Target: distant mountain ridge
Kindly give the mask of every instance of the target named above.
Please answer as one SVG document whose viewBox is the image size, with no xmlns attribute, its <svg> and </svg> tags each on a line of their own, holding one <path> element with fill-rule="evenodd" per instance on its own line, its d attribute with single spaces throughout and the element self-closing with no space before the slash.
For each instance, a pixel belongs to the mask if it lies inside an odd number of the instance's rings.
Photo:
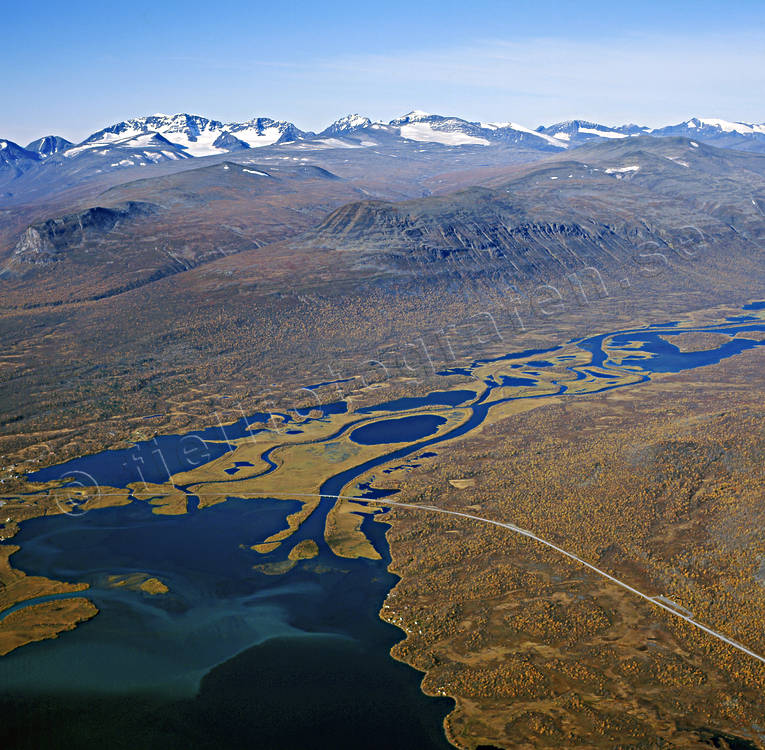
<svg viewBox="0 0 765 750">
<path fill-rule="evenodd" d="M 581 120 L 569 120 L 545 127 L 541 126 L 537 128 L 537 132 L 543 133 L 569 146 L 574 146 L 598 139 L 604 139 L 623 138 L 635 135 L 644 135 L 650 133 L 650 128 L 638 126 L 633 124 L 614 127 L 605 126 L 598 123 Z"/>
<path fill-rule="evenodd" d="M 359 114 L 350 114 L 340 118 L 318 133 L 301 130 L 291 122 L 264 117 L 255 117 L 244 122 L 225 122 L 187 113 L 171 115 L 159 114 L 128 119 L 100 129 L 76 145 L 58 135 L 47 135 L 23 147 L 11 141 L 0 139 L 0 195 L 14 196 L 16 190 L 26 190 L 17 179 L 28 176 L 41 192 L 48 184 L 72 185 L 94 176 L 118 170 L 187 159 L 224 155 L 265 147 L 276 147 L 308 153 L 311 149 L 395 147 L 398 156 L 434 148 L 467 149 L 496 147 L 517 150 L 521 153 L 545 152 L 554 153 L 581 146 L 587 143 L 638 136 L 682 136 L 720 147 L 765 153 L 765 125 L 695 117 L 674 125 L 652 128 L 633 124 L 612 126 L 584 120 L 570 120 L 532 129 L 511 121 L 497 122 L 480 122 L 414 110 L 388 122 L 374 121 Z"/>
<path fill-rule="evenodd" d="M 193 157 L 214 155 L 242 148 L 250 148 L 301 139 L 305 134 L 291 123 L 260 117 L 241 123 L 224 123 L 196 115 L 182 113 L 170 116 L 161 114 L 127 120 L 100 130 L 88 137 L 80 145 L 107 145 L 112 142 L 149 133 L 158 133 Z"/>
<path fill-rule="evenodd" d="M 105 148 L 117 143 L 125 143 L 142 135 L 157 134 L 189 156 L 200 157 L 240 150 L 333 136 L 350 136 L 365 131 L 383 131 L 407 140 L 453 145 L 489 145 L 494 142 L 522 142 L 542 147 L 567 148 L 573 145 L 601 138 L 617 138 L 635 135 L 681 135 L 689 137 L 696 135 L 703 139 L 749 139 L 750 144 L 760 144 L 765 151 L 765 123 L 756 124 L 730 121 L 714 118 L 693 118 L 678 124 L 652 128 L 633 124 L 613 126 L 582 120 L 569 120 L 533 129 L 513 122 L 474 122 L 459 117 L 431 114 L 415 110 L 385 123 L 357 114 L 343 116 L 318 133 L 302 130 L 290 122 L 260 116 L 244 122 L 226 123 L 197 115 L 182 113 L 171 115 L 159 114 L 129 119 L 98 130 L 77 144 L 55 135 L 45 136 L 27 145 L 25 149 L 13 142 L 0 140 L 13 148 L 34 152 L 42 157 L 89 148 Z"/>
</svg>

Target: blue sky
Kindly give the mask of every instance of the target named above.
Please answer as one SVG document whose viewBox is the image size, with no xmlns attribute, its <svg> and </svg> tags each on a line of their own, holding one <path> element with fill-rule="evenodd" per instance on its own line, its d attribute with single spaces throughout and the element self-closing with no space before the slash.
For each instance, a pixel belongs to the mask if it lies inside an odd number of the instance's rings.
<svg viewBox="0 0 765 750">
<path fill-rule="evenodd" d="M 263 115 L 292 121 L 304 129 L 321 129 L 342 114 L 357 112 L 385 121 L 414 108 L 480 120 L 511 120 L 532 127 L 578 116 L 610 124 L 629 122 L 652 125 L 676 122 L 693 115 L 765 122 L 765 4 L 760 0 L 733 0 L 729 3 L 644 0 L 627 6 L 619 0 L 546 3 L 389 0 L 375 3 L 291 0 L 285 3 L 224 0 L 216 2 L 137 0 L 111 7 L 108 2 L 52 2 L 37 0 L 32 7 L 14 2 L 3 11 L 0 63 L 4 83 L 0 100 L 0 136 L 23 143 L 52 132 L 76 141 L 105 125 L 136 115 L 185 111 L 225 120 L 241 120 Z"/>
</svg>

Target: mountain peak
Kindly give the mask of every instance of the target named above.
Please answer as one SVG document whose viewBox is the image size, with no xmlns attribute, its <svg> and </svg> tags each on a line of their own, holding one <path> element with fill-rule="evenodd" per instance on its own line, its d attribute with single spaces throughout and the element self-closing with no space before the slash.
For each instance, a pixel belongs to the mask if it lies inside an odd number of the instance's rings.
<svg viewBox="0 0 765 750">
<path fill-rule="evenodd" d="M 436 115 L 419 110 L 412 110 L 412 111 L 390 121 L 389 125 L 399 125 L 430 120 L 459 119 L 461 118 L 447 118 L 440 115 Z"/>
<path fill-rule="evenodd" d="M 11 168 L 15 170 L 22 169 L 26 166 L 37 162 L 40 158 L 39 154 L 24 148 L 20 146 L 15 142 L 4 139 L 0 139 L 0 168 Z"/>
<path fill-rule="evenodd" d="M 564 121 L 548 126 L 539 126 L 535 132 L 549 136 L 568 145 L 578 145 L 598 138 L 603 139 L 618 139 L 648 131 L 638 126 L 626 126 L 612 127 L 585 120 L 574 119 Z"/>
<path fill-rule="evenodd" d="M 372 122 L 369 118 L 358 114 L 349 114 L 338 119 L 319 134 L 323 136 L 339 135 L 353 132 L 357 130 L 364 129 L 371 126 Z"/>
<path fill-rule="evenodd" d="M 746 143 L 748 148 L 761 141 L 765 133 L 765 123 L 756 124 L 725 120 L 720 118 L 707 118 L 693 117 L 676 125 L 672 125 L 654 129 L 649 132 L 653 135 L 679 135 L 691 137 L 706 136 L 710 138 L 721 139 L 721 142 L 730 143 L 732 139 L 740 145 Z M 742 142 L 741 136 L 745 137 Z"/>
<path fill-rule="evenodd" d="M 63 151 L 73 146 L 73 143 L 59 136 L 52 135 L 48 135 L 31 142 L 26 146 L 26 150 L 38 153 L 41 158 L 45 158 L 61 151 Z"/>
</svg>

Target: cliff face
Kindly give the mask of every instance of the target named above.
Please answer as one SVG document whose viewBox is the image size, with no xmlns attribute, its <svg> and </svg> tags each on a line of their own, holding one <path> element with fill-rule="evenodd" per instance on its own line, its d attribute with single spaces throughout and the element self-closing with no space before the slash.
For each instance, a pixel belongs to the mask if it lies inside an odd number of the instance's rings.
<svg viewBox="0 0 765 750">
<path fill-rule="evenodd" d="M 30 226 L 25 231 L 16 246 L 13 256 L 23 262 L 34 263 L 47 263 L 52 261 L 52 257 L 56 250 L 47 232 L 41 232 L 39 228 L 34 226 Z"/>
<path fill-rule="evenodd" d="M 43 265 L 55 262 L 61 254 L 72 248 L 80 245 L 86 240 L 97 239 L 113 230 L 118 224 L 155 213 L 159 208 L 153 204 L 142 202 L 130 202 L 111 208 L 95 207 L 61 217 L 40 222 L 27 228 L 21 236 L 14 250 L 11 260 L 11 267 L 17 264 Z"/>
</svg>

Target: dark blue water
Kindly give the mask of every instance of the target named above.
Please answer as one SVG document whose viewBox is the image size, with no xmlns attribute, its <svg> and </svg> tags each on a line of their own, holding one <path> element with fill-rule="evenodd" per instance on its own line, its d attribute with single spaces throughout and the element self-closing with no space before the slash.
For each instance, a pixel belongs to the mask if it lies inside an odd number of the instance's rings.
<svg viewBox="0 0 765 750">
<path fill-rule="evenodd" d="M 503 387 L 517 386 L 524 387 L 536 385 L 538 381 L 532 378 L 502 375 L 499 378 L 499 385 Z"/>
<path fill-rule="evenodd" d="M 739 320 L 724 326 L 715 326 L 690 329 L 647 330 L 643 329 L 617 332 L 616 334 L 604 334 L 577 341 L 578 346 L 592 354 L 592 365 L 600 367 L 610 363 L 604 344 L 606 339 L 612 339 L 612 346 L 617 348 L 627 346 L 631 343 L 638 343 L 640 347 L 634 356 L 627 356 L 622 361 L 623 365 L 639 368 L 647 372 L 674 373 L 718 363 L 726 358 L 763 345 L 762 341 L 744 338 L 732 339 L 713 349 L 691 352 L 683 352 L 676 346 L 663 338 L 688 332 L 738 334 L 743 334 L 765 330 L 765 324 L 758 322 L 751 324 L 740 324 L 748 322 Z"/>
<path fill-rule="evenodd" d="M 307 524 L 284 549 L 263 557 L 249 548 L 284 526 L 286 515 L 299 507 L 296 501 L 234 500 L 179 516 L 155 516 L 145 503 L 92 511 L 81 517 L 46 517 L 24 522 L 16 539 L 22 549 L 11 558 L 15 567 L 59 579 L 91 582 L 87 595 L 101 609 L 98 615 L 68 634 L 19 649 L 0 660 L 0 744 L 10 748 L 101 748 L 106 747 L 237 748 L 361 747 L 448 748 L 440 726 L 453 701 L 426 697 L 419 689 L 420 674 L 387 656 L 402 632 L 378 618 L 379 605 L 396 580 L 389 572 L 383 524 L 365 523 L 364 528 L 383 555 L 383 561 L 339 560 L 326 551 L 280 575 L 267 576 L 252 566 L 285 559 L 290 546 L 316 529 Z M 106 576 L 139 572 L 159 577 L 171 590 L 159 597 L 106 585 Z"/>
<path fill-rule="evenodd" d="M 259 413 L 245 417 L 233 423 L 177 435 L 159 436 L 149 441 L 138 442 L 131 448 L 85 456 L 28 474 L 28 480 L 44 482 L 70 477 L 78 484 L 123 487 L 135 482 L 164 483 L 174 474 L 192 470 L 231 451 L 233 446 L 229 442 L 260 433 L 264 430 L 252 425 L 270 420 L 271 414 Z M 679 329 L 677 321 L 647 326 L 651 330 L 639 329 L 599 335 L 576 341 L 576 345 L 592 354 L 591 366 L 602 367 L 609 358 L 602 345 L 611 336 L 618 347 L 632 341 L 641 342 L 640 351 L 652 355 L 649 361 L 637 355 L 624 360 L 624 364 L 655 372 L 675 372 L 716 363 L 728 357 L 761 345 L 761 342 L 743 339 L 728 342 L 715 349 L 699 352 L 684 352 L 661 338 L 660 334 L 668 336 L 688 330 L 706 332 L 719 331 L 732 334 L 763 330 L 762 322 L 750 316 L 731 317 L 728 325 L 700 327 L 695 329 Z M 393 411 L 438 405 L 457 406 L 475 397 L 475 391 L 459 390 L 434 392 L 422 397 L 404 398 L 378 405 L 358 409 L 359 414 L 369 414 L 384 410 Z M 439 375 L 460 374 L 470 376 L 482 365 L 497 362 L 508 362 L 560 350 L 560 345 L 544 349 L 530 349 L 485 359 L 479 359 L 464 367 L 444 370 Z M 328 404 L 309 406 L 278 415 L 285 424 L 315 421 L 310 414 L 318 409 L 320 421 L 333 414 L 347 413 L 347 405 L 343 400 Z M 527 378 L 503 375 L 499 381 L 489 380 L 486 385 L 522 386 L 531 384 Z M 744 306 L 745 310 L 761 310 L 765 302 L 754 302 Z M 527 364 L 546 368 L 552 364 L 546 360 L 532 360 Z M 350 382 L 346 379 L 311 385 L 308 390 L 336 383 Z"/>
<path fill-rule="evenodd" d="M 468 433 L 482 423 L 490 407 L 499 402 L 475 404 L 471 409 L 471 415 L 465 422 L 438 436 L 428 439 L 422 440 L 368 460 L 354 467 L 349 468 L 325 481 L 321 486 L 319 491 L 322 497 L 322 504 L 326 511 L 334 502 L 333 498 L 341 495 L 344 487 L 363 474 L 381 465 L 409 456 L 426 448 Z"/>
<path fill-rule="evenodd" d="M 261 560 L 249 547 L 285 526 L 285 514 L 299 509 L 299 502 L 230 500 L 223 504 L 177 516 L 156 516 L 147 503 L 135 502 L 128 506 L 92 511 L 78 517 L 42 517 L 25 522 L 14 540 L 22 547 L 10 559 L 15 568 L 60 580 L 84 581 L 92 585 L 87 595 L 102 612 L 52 648 L 44 661 L 36 655 L 46 644 L 18 650 L 0 661 L 0 684 L 13 685 L 18 689 L 77 685 L 82 689 L 105 690 L 114 684 L 133 689 L 146 688 L 194 691 L 201 675 L 211 667 L 271 633 L 282 635 L 287 631 L 277 609 L 259 610 L 259 602 L 250 600 L 259 587 L 252 566 Z M 107 575 L 125 575 L 138 572 L 158 577 L 171 588 L 171 595 L 151 597 L 105 585 Z M 108 654 L 108 659 L 87 657 L 95 650 Z"/>
<path fill-rule="evenodd" d="M 326 515 L 343 489 L 368 470 L 399 460 L 434 455 L 425 449 L 479 427 L 493 405 L 535 394 L 496 398 L 497 387 L 535 385 L 531 369 L 551 366 L 547 359 L 519 365 L 512 361 L 562 348 L 514 352 L 445 372 L 471 375 L 484 363 L 504 361 L 519 375 L 498 375 L 478 400 L 474 391 L 436 392 L 420 398 L 400 399 L 358 411 L 362 414 L 470 403 L 467 421 L 437 436 L 446 418 L 430 413 L 342 426 L 331 438 L 349 431 L 351 440 L 364 445 L 407 444 L 338 474 L 321 485 L 321 505 L 283 548 L 264 558 L 249 548 L 285 525 L 285 516 L 297 507 L 296 502 L 231 500 L 215 507 L 175 517 L 154 516 L 144 504 L 94 511 L 77 518 L 57 516 L 26 521 L 15 541 L 23 546 L 11 562 L 30 573 L 93 584 L 88 593 L 102 612 L 60 639 L 26 646 L 0 661 L 0 740 L 10 747 L 44 747 L 51 736 L 66 736 L 61 747 L 306 747 L 316 746 L 316 728 L 321 727 L 322 747 L 446 747 L 439 725 L 452 703 L 425 698 L 418 689 L 419 675 L 388 658 L 388 650 L 401 633 L 377 618 L 380 603 L 396 579 L 386 572 L 385 526 L 364 515 L 362 525 L 384 562 L 334 559 L 322 537 Z M 269 415 L 253 415 L 231 425 L 143 442 L 126 451 L 107 451 L 43 470 L 30 477 L 41 481 L 70 475 L 77 483 L 123 486 L 136 481 L 164 482 L 170 474 L 203 464 L 232 449 L 228 442 L 258 432 L 251 425 Z M 684 352 L 662 337 L 685 331 L 670 323 L 590 337 L 576 343 L 593 356 L 588 366 L 565 365 L 567 379 L 601 378 L 600 391 L 627 386 L 611 382 L 621 374 L 603 345 L 610 336 L 617 348 L 633 342 L 639 347 L 622 362 L 647 382 L 652 372 L 676 372 L 715 363 L 763 344 L 744 337 L 703 352 Z M 103 586 L 106 574 L 148 573 L 168 583 L 171 593 L 158 597 Z M 252 565 L 283 561 L 291 545 L 304 538 L 316 539 L 321 555 L 280 575 L 266 576 Z M 692 329 L 733 334 L 765 330 L 762 322 L 741 316 L 723 325 Z M 315 418 L 307 407 L 281 416 L 295 425 L 348 410 L 344 402 L 324 406 Z M 380 499 L 396 491 L 372 488 L 372 481 L 360 486 L 363 499 Z M 553 381 L 559 395 L 567 392 L 571 383 Z M 245 461 L 227 469 L 232 479 Z M 72 710 L 82 720 L 71 722 Z"/>
<path fill-rule="evenodd" d="M 104 451 L 98 454 L 79 457 L 58 465 L 47 467 L 27 475 L 30 481 L 46 482 L 71 477 L 76 483 L 85 486 L 102 485 L 123 488 L 135 482 L 162 483 L 169 481 L 174 474 L 190 471 L 235 449 L 234 441 L 266 432 L 263 427 L 255 428 L 254 424 L 266 422 L 272 418 L 272 414 L 256 413 L 232 423 L 190 432 L 182 435 L 165 435 L 138 442 L 126 449 Z M 317 405 L 293 410 L 291 414 L 276 414 L 284 424 L 297 423 L 301 424 L 321 420 L 331 415 L 347 412 L 346 402 L 334 402 L 323 406 Z M 313 411 L 318 411 L 320 415 L 314 418 L 307 416 Z"/>
<path fill-rule="evenodd" d="M 765 309 L 765 301 L 757 301 L 743 306 L 743 310 L 761 310 Z"/>
<path fill-rule="evenodd" d="M 375 477 L 373 476 L 367 483 L 359 483 L 358 487 L 361 491 L 359 494 L 360 497 L 370 499 L 379 499 L 391 496 L 400 492 L 396 489 L 381 489 L 372 487 Z"/>
<path fill-rule="evenodd" d="M 457 390 L 453 391 L 441 391 L 433 392 L 423 397 L 405 397 L 372 406 L 354 409 L 356 414 L 369 414 L 384 411 L 401 411 L 432 406 L 449 406 L 454 407 L 476 398 L 476 392 L 468 390 Z"/>
<path fill-rule="evenodd" d="M 355 443 L 365 445 L 375 445 L 391 443 L 408 442 L 419 439 L 436 433 L 441 426 L 447 422 L 446 417 L 430 414 L 418 415 L 378 421 L 363 425 L 352 431 L 349 437 Z"/>
<path fill-rule="evenodd" d="M 563 347 L 555 345 L 554 347 L 542 349 L 532 349 L 516 352 L 511 352 L 494 358 L 478 359 L 473 361 L 470 366 L 463 368 L 449 368 L 436 374 L 443 375 L 457 374 L 470 375 L 476 368 L 486 364 L 523 359 L 538 354 L 545 354 L 557 351 Z"/>
<path fill-rule="evenodd" d="M 658 373 L 674 373 L 717 363 L 731 356 L 759 346 L 760 342 L 747 339 L 731 339 L 715 349 L 706 351 L 683 352 L 676 346 L 661 338 L 659 334 L 646 333 L 637 338 L 632 334 L 615 338 L 614 343 L 617 347 L 630 340 L 640 340 L 643 345 L 641 350 L 649 351 L 651 355 L 649 360 L 638 356 L 632 357 L 625 357 L 622 361 L 622 365 L 635 366 Z"/>
<path fill-rule="evenodd" d="M 71 478 L 83 485 L 104 485 L 123 488 L 134 482 L 165 483 L 174 474 L 193 469 L 218 458 L 233 449 L 226 443 L 210 442 L 210 438 L 204 438 L 201 431 L 181 436 L 158 436 L 150 441 L 142 441 L 127 449 L 104 451 L 98 454 L 79 457 L 62 464 L 44 468 L 28 475 L 28 480 L 44 482 L 60 479 Z"/>
<path fill-rule="evenodd" d="M 393 473 L 399 471 L 409 471 L 413 469 L 421 466 L 421 463 L 411 462 L 391 467 L 383 470 L 383 474 L 388 474 Z"/>
<path fill-rule="evenodd" d="M 224 469 L 225 474 L 233 475 L 239 472 L 242 467 L 253 467 L 252 463 L 248 461 L 239 461 L 234 463 L 234 465 L 230 468 Z M 290 434 L 297 431 L 288 430 L 287 433 Z"/>
</svg>

